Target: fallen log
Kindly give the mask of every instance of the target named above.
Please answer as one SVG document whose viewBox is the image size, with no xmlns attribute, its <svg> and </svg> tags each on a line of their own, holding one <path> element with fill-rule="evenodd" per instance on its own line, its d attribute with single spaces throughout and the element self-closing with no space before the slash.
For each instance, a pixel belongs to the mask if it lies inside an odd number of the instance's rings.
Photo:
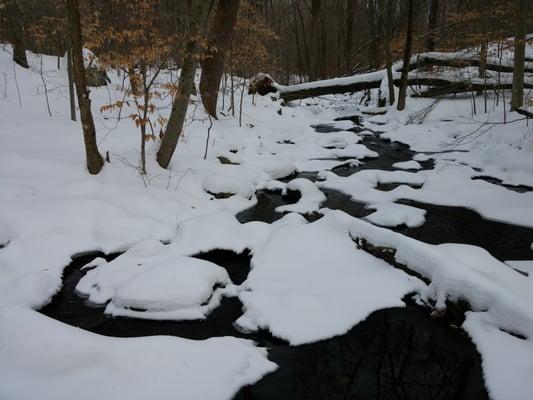
<svg viewBox="0 0 533 400">
<path fill-rule="evenodd" d="M 369 89 L 379 88 L 384 77 L 384 70 L 347 77 L 337 78 L 287 86 L 281 85 L 276 82 L 268 74 L 258 74 L 252 81 L 249 87 L 249 94 L 257 93 L 261 95 L 265 95 L 271 93 L 279 93 L 279 95 L 285 102 L 324 95 L 363 91 Z"/>
<path fill-rule="evenodd" d="M 453 68 L 476 67 L 480 67 L 481 62 L 477 55 L 465 53 L 452 53 L 430 52 L 428 53 L 421 53 L 412 57 L 409 66 L 409 70 L 417 69 L 430 66 L 448 67 Z M 513 60 L 499 60 L 498 58 L 488 57 L 486 61 L 486 69 L 491 71 L 507 73 L 512 73 L 514 68 L 513 64 Z M 525 62 L 525 72 L 529 73 L 533 73 L 533 62 Z M 399 68 L 401 69 L 401 64 Z"/>
<path fill-rule="evenodd" d="M 429 89 L 419 94 L 415 94 L 414 97 L 434 97 L 446 95 L 470 92 L 486 91 L 507 90 L 512 89 L 512 82 L 505 82 L 489 81 L 485 82 L 481 79 L 463 80 L 459 79 L 432 77 L 424 76 L 422 77 L 409 77 L 408 83 L 412 86 L 427 86 Z M 524 82 L 524 88 L 533 89 L 533 81 L 528 80 Z M 397 85 L 399 84 L 399 80 L 395 80 L 393 84 Z"/>
<path fill-rule="evenodd" d="M 275 93 L 286 102 L 312 97 L 334 94 L 352 93 L 372 89 L 380 88 L 387 76 L 385 69 L 378 71 L 337 78 L 286 86 L 278 84 L 267 74 L 259 74 L 252 81 L 249 87 L 249 93 L 264 95 L 271 93 Z M 416 77 L 409 74 L 408 85 L 423 85 L 431 88 L 422 95 L 427 97 L 472 91 L 507 89 L 511 88 L 507 83 L 487 82 L 480 80 L 462 80 L 446 77 L 440 77 L 437 72 L 433 77 Z M 410 61 L 409 70 L 413 71 L 424 67 L 433 66 L 452 68 L 477 67 L 481 64 L 478 57 L 472 54 L 464 53 L 444 53 L 432 52 L 414 55 Z M 513 72 L 512 60 L 505 60 L 501 61 L 493 58 L 487 58 L 487 70 L 506 73 Z M 398 62 L 393 65 L 394 85 L 399 86 L 399 74 L 403 67 L 403 62 Z M 533 63 L 526 63 L 526 72 L 533 72 Z M 525 83 L 525 88 L 531 88 L 530 83 Z"/>
</svg>

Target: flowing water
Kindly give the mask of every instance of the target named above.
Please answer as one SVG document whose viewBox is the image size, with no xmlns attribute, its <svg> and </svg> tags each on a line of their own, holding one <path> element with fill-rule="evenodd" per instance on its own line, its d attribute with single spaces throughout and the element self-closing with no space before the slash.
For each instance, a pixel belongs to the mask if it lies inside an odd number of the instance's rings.
<svg viewBox="0 0 533 400">
<path fill-rule="evenodd" d="M 379 310 L 345 334 L 315 343 L 294 347 L 264 331 L 246 333 L 235 329 L 233 322 L 242 314 L 242 305 L 237 298 L 224 298 L 221 305 L 204 320 L 176 322 L 107 317 L 103 312 L 104 308 L 91 306 L 75 292 L 75 286 L 85 272 L 79 268 L 97 256 L 104 256 L 109 260 L 117 256 L 94 253 L 78 257 L 65 269 L 62 289 L 41 312 L 60 321 L 103 335 L 121 337 L 156 335 L 170 335 L 194 339 L 204 339 L 216 336 L 232 336 L 250 339 L 269 349 L 269 359 L 279 364 L 279 369 L 254 385 L 242 388 L 235 398 L 240 400 L 277 399 L 488 399 L 483 380 L 480 356 L 465 332 L 458 328 L 462 322 L 462 314 L 457 315 L 452 319 L 435 319 L 430 317 L 428 310 L 417 305 L 407 296 L 404 300 L 406 307 Z M 406 235 L 431 243 L 453 242 L 474 244 L 485 248 L 500 260 L 533 258 L 533 254 L 529 246 L 533 236 L 533 230 L 485 220 L 473 211 L 458 207 L 447 207 L 403 201 L 401 202 L 426 209 L 426 224 L 416 228 L 398 227 L 393 229 Z M 414 154 L 407 146 L 383 140 L 377 135 L 363 137 L 362 143 L 380 154 L 380 158 L 365 160 L 365 164 L 355 167 L 342 167 L 333 171 L 340 175 L 347 176 L 359 170 L 368 168 L 390 170 L 395 162 L 411 160 Z M 257 195 L 257 206 L 238 214 L 241 223 L 254 220 L 272 222 L 282 216 L 274 210 L 277 206 L 298 201 L 298 195 L 283 196 L 278 192 L 259 191 Z M 250 253 L 237 254 L 228 251 L 215 250 L 195 256 L 213 262 L 227 269 L 233 282 L 238 284 L 246 280 L 250 265 Z M 342 210 L 355 217 L 364 217 L 372 212 L 364 204 L 352 201 L 348 196 L 335 191 L 323 190 L 327 197 L 324 207 Z M 335 130 L 331 125 L 315 126 L 317 133 L 326 134 Z M 393 185 L 380 185 L 379 190 L 391 190 Z M 423 163 L 423 168 L 432 168 L 432 161 Z M 319 214 L 308 216 L 310 220 L 320 218 Z M 304 174 L 306 178 L 315 179 L 314 174 Z M 363 130 L 357 126 L 353 130 Z"/>
</svg>

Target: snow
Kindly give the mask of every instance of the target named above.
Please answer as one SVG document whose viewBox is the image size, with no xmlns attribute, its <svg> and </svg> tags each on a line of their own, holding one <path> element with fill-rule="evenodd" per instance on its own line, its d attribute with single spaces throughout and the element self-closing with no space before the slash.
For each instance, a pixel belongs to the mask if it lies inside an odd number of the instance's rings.
<svg viewBox="0 0 533 400">
<path fill-rule="evenodd" d="M 531 278 L 533 278 L 533 260 L 509 260 L 504 262 L 512 268 L 519 271 L 526 273 Z"/>
<path fill-rule="evenodd" d="M 414 161 L 422 162 L 430 160 L 432 158 L 428 155 L 423 153 L 417 153 L 413 158 Z"/>
<path fill-rule="evenodd" d="M 239 296 L 243 303 L 245 312 L 237 321 L 238 327 L 248 330 L 266 328 L 274 335 L 289 341 L 292 346 L 316 341 L 344 333 L 367 317 L 372 312 L 382 308 L 404 306 L 401 298 L 421 285 L 416 278 L 411 278 L 382 261 L 361 250 L 357 250 L 348 233 L 347 226 L 334 214 L 328 215 L 310 224 L 284 226 L 271 234 L 263 247 L 255 251 L 252 260 L 252 269 Z"/>
<path fill-rule="evenodd" d="M 224 286 L 230 283 L 226 270 L 212 263 L 194 258 L 177 255 L 170 246 L 164 246 L 155 242 L 146 241 L 133 246 L 130 250 L 108 263 L 101 264 L 88 272 L 78 283 L 76 290 L 88 297 L 89 301 L 98 304 L 108 303 L 105 313 L 115 316 L 126 316 L 150 319 L 171 319 L 176 320 L 205 318 L 208 313 L 219 304 L 222 289 L 214 289 L 215 285 Z M 156 251 L 138 251 L 144 248 L 153 249 Z"/>
<path fill-rule="evenodd" d="M 57 399 L 75 398 L 82 400 L 129 398 L 133 400 L 150 398 L 167 399 L 229 399 L 244 385 L 254 383 L 264 375 L 277 369 L 275 364 L 267 360 L 265 350 L 255 347 L 251 342 L 229 337 L 211 338 L 202 342 L 167 336 L 156 336 L 140 338 L 115 338 L 102 336 L 60 323 L 31 310 L 17 307 L 9 307 L 0 311 L 0 397 L 6 400 L 34 399 L 36 395 Z"/>
<path fill-rule="evenodd" d="M 533 391 L 533 382 L 531 378 L 531 372 L 533 368 L 533 343 L 531 337 L 527 340 L 517 338 L 501 330 L 492 318 L 489 313 L 472 313 L 468 312 L 463 326 L 471 337 L 483 359 L 482 364 L 485 381 L 490 397 L 496 400 L 512 399 L 517 400 L 529 400 Z"/>
<path fill-rule="evenodd" d="M 121 98 L 120 79 L 110 72 L 111 85 L 90 91 L 101 153 L 109 152 L 111 161 L 97 177 L 89 176 L 84 167 L 83 141 L 78 122 L 69 121 L 65 68 L 57 70 L 55 57 L 43 57 L 44 77 L 52 82 L 49 92 L 52 117 L 48 116 L 40 74 L 15 66 L 22 104 L 20 109 L 10 54 L 0 51 L 0 71 L 7 76 L 0 105 L 0 399 L 32 399 L 38 392 L 54 398 L 175 398 L 230 399 L 241 386 L 255 382 L 276 367 L 267 358 L 266 350 L 246 341 L 228 337 L 197 341 L 162 336 L 127 339 L 104 337 L 58 323 L 34 311 L 50 301 L 60 288 L 63 270 L 74 255 L 91 251 L 125 253 L 109 263 L 101 257 L 85 266 L 86 274 L 76 288 L 93 302 L 106 305 L 106 313 L 115 316 L 165 320 L 206 319 L 224 296 L 238 296 L 245 308 L 236 325 L 245 330 L 265 329 L 296 346 L 343 334 L 378 309 L 403 306 L 402 298 L 411 292 L 439 314 L 448 301 L 465 300 L 472 306 L 462 327 L 469 334 L 481 355 L 489 395 L 496 400 L 530 398 L 533 351 L 533 301 L 531 260 L 498 261 L 482 248 L 458 244 L 429 245 L 382 227 L 402 226 L 415 227 L 425 222 L 425 210 L 396 202 L 401 199 L 473 209 L 486 218 L 533 228 L 533 192 L 519 193 L 474 177 L 485 175 L 500 179 L 506 184 L 533 186 L 533 128 L 514 113 L 505 114 L 491 99 L 486 115 L 482 97 L 476 99 L 478 114 L 472 115 L 470 98 L 443 99 L 435 105 L 431 99 L 410 99 L 403 114 L 389 108 L 387 114 L 368 118 L 364 126 L 386 132 L 381 137 L 408 144 L 417 153 L 410 162 L 394 164 L 394 168 L 420 169 L 418 162 L 435 159 L 435 169 L 417 171 L 364 169 L 344 178 L 331 171 L 342 164 L 360 165 L 363 159 L 379 156 L 360 142 L 369 132 L 353 133 L 351 121 L 334 122 L 335 132 L 322 134 L 310 127 L 356 112 L 354 96 L 330 97 L 296 107 L 285 107 L 279 116 L 279 103 L 267 97 L 243 98 L 243 127 L 234 119 L 220 115 L 206 144 L 208 123 L 196 96 L 170 170 L 163 170 L 154 162 L 157 142 L 147 142 L 148 175 L 139 177 L 138 133 L 127 119 L 116 124 L 115 115 L 98 111 L 104 103 Z M 302 196 L 296 204 L 281 206 L 282 218 L 271 224 L 257 221 L 241 224 L 234 215 L 257 204 L 256 190 L 298 190 Z M 252 253 L 252 269 L 245 283 L 235 286 L 224 268 L 191 256 L 216 249 Z M 321 189 L 339 190 L 376 211 L 363 220 L 322 208 L 326 198 Z M 353 238 L 395 249 L 396 260 L 430 280 L 429 285 L 356 247 Z M 278 180 L 299 172 L 318 172 L 319 182 L 297 177 L 286 184 Z M 340 78 L 336 83 L 363 82 L 382 76 L 380 71 L 355 78 Z M 410 116 L 435 106 L 418 124 L 405 125 Z M 314 211 L 325 216 L 309 224 L 302 215 Z M 158 115 L 168 116 L 170 102 L 158 102 Z M 378 184 L 400 184 L 391 191 L 378 190 Z M 41 57 L 28 53 L 30 64 L 39 65 Z M 222 164 L 217 157 L 224 156 L 234 164 Z M 228 198 L 215 198 L 214 194 L 233 194 Z M 163 70 L 160 79 L 168 81 L 168 73 Z M 526 277 L 512 268 L 531 274 Z"/>
<path fill-rule="evenodd" d="M 339 86 L 345 86 L 354 84 L 359 83 L 377 81 L 381 80 L 386 77 L 386 72 L 384 69 L 379 71 L 362 74 L 346 77 L 341 77 L 305 83 L 300 84 L 296 85 L 291 85 L 291 91 L 297 91 L 307 89 L 315 88 L 326 87 L 334 85 Z M 286 86 L 275 83 L 275 87 L 281 94 L 286 90 Z"/>
<path fill-rule="evenodd" d="M 533 227 L 533 192 L 519 193 L 507 189 L 481 180 L 471 180 L 477 173 L 472 169 L 466 166 L 453 164 L 449 165 L 441 161 L 436 164 L 436 169 L 405 175 L 394 175 L 384 172 L 375 172 L 368 170 L 358 172 L 348 177 L 340 177 L 331 172 L 323 172 L 320 176 L 326 180 L 318 184 L 322 187 L 341 191 L 351 196 L 354 200 L 368 203 L 379 202 L 393 202 L 400 199 L 406 199 L 420 202 L 446 206 L 458 206 L 468 208 L 477 212 L 487 219 L 505 222 L 522 226 Z M 386 192 L 374 189 L 378 182 L 394 182 L 416 184 L 424 184 L 421 188 L 416 189 L 403 185 Z"/>
<path fill-rule="evenodd" d="M 422 299 L 433 299 L 437 310 L 444 310 L 446 301 L 466 300 L 471 308 L 463 327 L 471 336 L 483 358 L 483 367 L 490 395 L 495 399 L 525 399 L 530 396 L 532 387 L 529 379 L 533 349 L 533 292 L 528 278 L 506 266 L 494 258 L 485 250 L 474 246 L 458 244 L 431 245 L 420 242 L 397 233 L 373 226 L 351 217 L 346 217 L 351 219 L 350 233 L 355 238 L 364 238 L 374 245 L 396 249 L 395 257 L 397 261 L 431 280 L 430 285 L 422 293 Z M 526 339 L 510 335 L 509 332 L 520 335 Z M 509 382 L 514 382 L 513 389 L 508 389 Z"/>
<path fill-rule="evenodd" d="M 289 204 L 277 207 L 276 212 L 288 212 L 311 213 L 317 211 L 322 203 L 326 200 L 326 196 L 319 190 L 315 183 L 305 178 L 297 178 L 292 180 L 286 185 L 285 190 L 300 192 L 301 196 L 299 200 L 294 204 Z"/>
<path fill-rule="evenodd" d="M 208 192 L 214 194 L 237 194 L 245 198 L 250 199 L 254 194 L 254 190 L 252 186 L 242 181 L 231 176 L 217 175 L 210 175 L 204 179 L 203 184 L 204 189 Z"/>
<path fill-rule="evenodd" d="M 426 211 L 415 207 L 394 203 L 378 203 L 374 204 L 370 204 L 368 207 L 376 210 L 375 212 L 367 216 L 365 219 L 377 225 L 393 227 L 396 226 L 405 225 L 410 228 L 419 226 L 424 224 Z"/>
<path fill-rule="evenodd" d="M 398 162 L 391 165 L 395 168 L 403 169 L 408 170 L 417 170 L 422 169 L 422 166 L 417 161 L 413 160 L 410 161 Z"/>
</svg>

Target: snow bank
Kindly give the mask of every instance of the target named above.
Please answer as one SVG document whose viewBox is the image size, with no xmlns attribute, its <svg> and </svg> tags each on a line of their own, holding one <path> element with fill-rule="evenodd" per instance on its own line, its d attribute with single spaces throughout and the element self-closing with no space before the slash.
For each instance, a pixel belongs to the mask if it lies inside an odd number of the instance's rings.
<svg viewBox="0 0 533 400">
<path fill-rule="evenodd" d="M 88 297 L 89 301 L 99 304 L 110 302 L 104 312 L 114 316 L 126 316 L 149 319 L 171 319 L 175 320 L 194 319 L 202 319 L 218 305 L 223 291 L 221 288 L 214 290 L 215 286 L 225 286 L 231 283 L 225 269 L 209 262 L 189 257 L 180 256 L 173 251 L 172 247 L 150 242 L 141 242 L 122 255 L 110 262 L 102 264 L 91 270 L 79 281 L 76 290 Z"/>
<path fill-rule="evenodd" d="M 275 370 L 277 365 L 267 360 L 265 350 L 256 347 L 249 341 L 228 337 L 196 341 L 166 336 L 121 339 L 101 336 L 60 323 L 31 310 L 16 307 L 0 309 L 0 398 L 7 400 L 33 399 L 39 396 L 54 399 L 132 399 L 230 399 L 242 386 L 254 383 L 266 374 Z"/>
<path fill-rule="evenodd" d="M 402 199 L 414 200 L 420 202 L 446 206 L 456 206 L 468 208 L 476 211 L 485 218 L 528 227 L 533 227 L 533 192 L 519 193 L 507 189 L 481 180 L 471 180 L 477 174 L 471 168 L 459 165 L 444 165 L 438 164 L 434 170 L 421 171 L 417 173 L 409 173 L 405 172 L 401 175 L 395 175 L 383 171 L 379 172 L 367 170 L 358 172 L 348 177 L 340 177 L 331 172 L 323 172 L 320 176 L 326 179 L 319 186 L 340 191 L 349 195 L 356 201 L 371 203 L 378 203 L 392 202 Z M 376 190 L 375 186 L 380 182 L 399 182 L 424 185 L 417 189 L 403 185 L 389 191 Z"/>
<path fill-rule="evenodd" d="M 431 283 L 422 293 L 422 299 L 432 299 L 437 310 L 444 310 L 446 300 L 454 301 L 463 300 L 469 303 L 473 311 L 469 313 L 463 327 L 471 336 L 482 356 L 484 372 L 491 397 L 497 400 L 529 398 L 533 387 L 529 378 L 533 356 L 533 293 L 529 279 L 495 259 L 485 250 L 475 246 L 456 244 L 430 245 L 382 228 L 371 225 L 342 213 L 331 211 L 325 215 L 333 213 L 351 221 L 350 234 L 355 238 L 363 238 L 374 245 L 396 249 L 395 257 L 397 261 L 429 279 Z M 509 389 L 509 382 L 514 382 L 513 389 Z"/>
<path fill-rule="evenodd" d="M 352 327 L 363 320 L 372 312 L 382 308 L 403 306 L 402 296 L 419 288 L 419 281 L 406 275 L 380 260 L 355 247 L 348 234 L 348 227 L 332 213 L 313 223 L 282 227 L 272 233 L 263 247 L 254 251 L 251 271 L 239 296 L 244 306 L 244 314 L 236 321 L 240 328 L 250 330 L 261 328 L 268 329 L 273 335 L 288 340 L 292 346 L 316 341 L 345 333 Z"/>
<path fill-rule="evenodd" d="M 376 209 L 376 211 L 364 218 L 377 225 L 393 227 L 402 225 L 406 225 L 408 227 L 416 227 L 424 224 L 426 211 L 415 207 L 394 203 L 378 203 L 374 204 L 370 204 L 368 208 Z"/>
<path fill-rule="evenodd" d="M 300 192 L 301 196 L 299 200 L 294 204 L 289 204 L 277 207 L 276 212 L 287 212 L 310 213 L 317 211 L 322 203 L 326 200 L 326 196 L 319 190 L 315 183 L 305 178 L 299 178 L 291 180 L 286 186 L 285 190 Z"/>
<path fill-rule="evenodd" d="M 395 168 L 403 169 L 408 170 L 417 170 L 422 169 L 422 166 L 416 161 L 412 160 L 410 161 L 398 162 L 391 165 Z"/>
</svg>

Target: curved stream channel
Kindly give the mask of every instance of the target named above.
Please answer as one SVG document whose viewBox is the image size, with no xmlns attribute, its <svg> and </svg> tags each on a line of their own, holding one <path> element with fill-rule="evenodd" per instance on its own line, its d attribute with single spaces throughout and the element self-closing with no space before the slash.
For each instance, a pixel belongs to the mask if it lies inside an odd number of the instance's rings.
<svg viewBox="0 0 533 400">
<path fill-rule="evenodd" d="M 75 286 L 85 272 L 79 268 L 98 256 L 105 257 L 109 260 L 117 256 L 93 253 L 76 257 L 65 270 L 62 289 L 41 312 L 60 321 L 103 335 L 121 337 L 156 335 L 171 335 L 193 339 L 204 339 L 215 336 L 232 336 L 250 339 L 269 349 L 268 358 L 279 365 L 279 369 L 254 385 L 242 388 L 235 400 L 271 399 L 488 399 L 483 380 L 480 356 L 464 331 L 457 327 L 462 323 L 463 316 L 459 313 L 452 318 L 432 319 L 427 310 L 405 297 L 406 307 L 381 310 L 373 313 L 365 320 L 343 335 L 311 344 L 293 347 L 265 332 L 243 333 L 234 328 L 233 323 L 242 313 L 242 305 L 237 298 L 224 298 L 221 305 L 210 314 L 206 320 L 176 322 L 107 317 L 103 313 L 104 307 L 91 307 L 75 293 Z M 431 243 L 453 242 L 474 244 L 485 248 L 500 260 L 533 258 L 530 246 L 533 230 L 483 219 L 474 211 L 457 207 L 445 207 L 406 201 L 405 203 L 427 210 L 425 225 L 415 228 L 399 227 L 394 229 L 406 235 Z M 342 167 L 333 171 L 344 177 L 365 168 L 391 170 L 394 162 L 411 160 L 414 154 L 407 146 L 382 140 L 377 136 L 365 136 L 361 143 L 380 154 L 379 158 L 369 160 L 358 167 Z M 251 264 L 248 253 L 238 254 L 227 251 L 215 250 L 195 256 L 225 267 L 234 283 L 239 284 L 246 279 Z M 258 201 L 256 206 L 237 215 L 241 222 L 256 220 L 270 222 L 282 216 L 273 210 L 278 206 L 295 200 L 293 196 L 288 198 L 274 192 L 259 191 L 257 195 Z M 342 210 L 356 217 L 363 217 L 373 212 L 339 192 L 323 190 L 328 198 L 323 207 Z M 326 134 L 336 129 L 327 125 L 315 127 L 318 133 Z M 391 190 L 392 185 L 381 185 L 380 190 Z M 300 174 L 304 177 L 314 180 L 314 174 Z M 426 162 L 423 168 L 432 168 L 431 162 Z"/>
</svg>

